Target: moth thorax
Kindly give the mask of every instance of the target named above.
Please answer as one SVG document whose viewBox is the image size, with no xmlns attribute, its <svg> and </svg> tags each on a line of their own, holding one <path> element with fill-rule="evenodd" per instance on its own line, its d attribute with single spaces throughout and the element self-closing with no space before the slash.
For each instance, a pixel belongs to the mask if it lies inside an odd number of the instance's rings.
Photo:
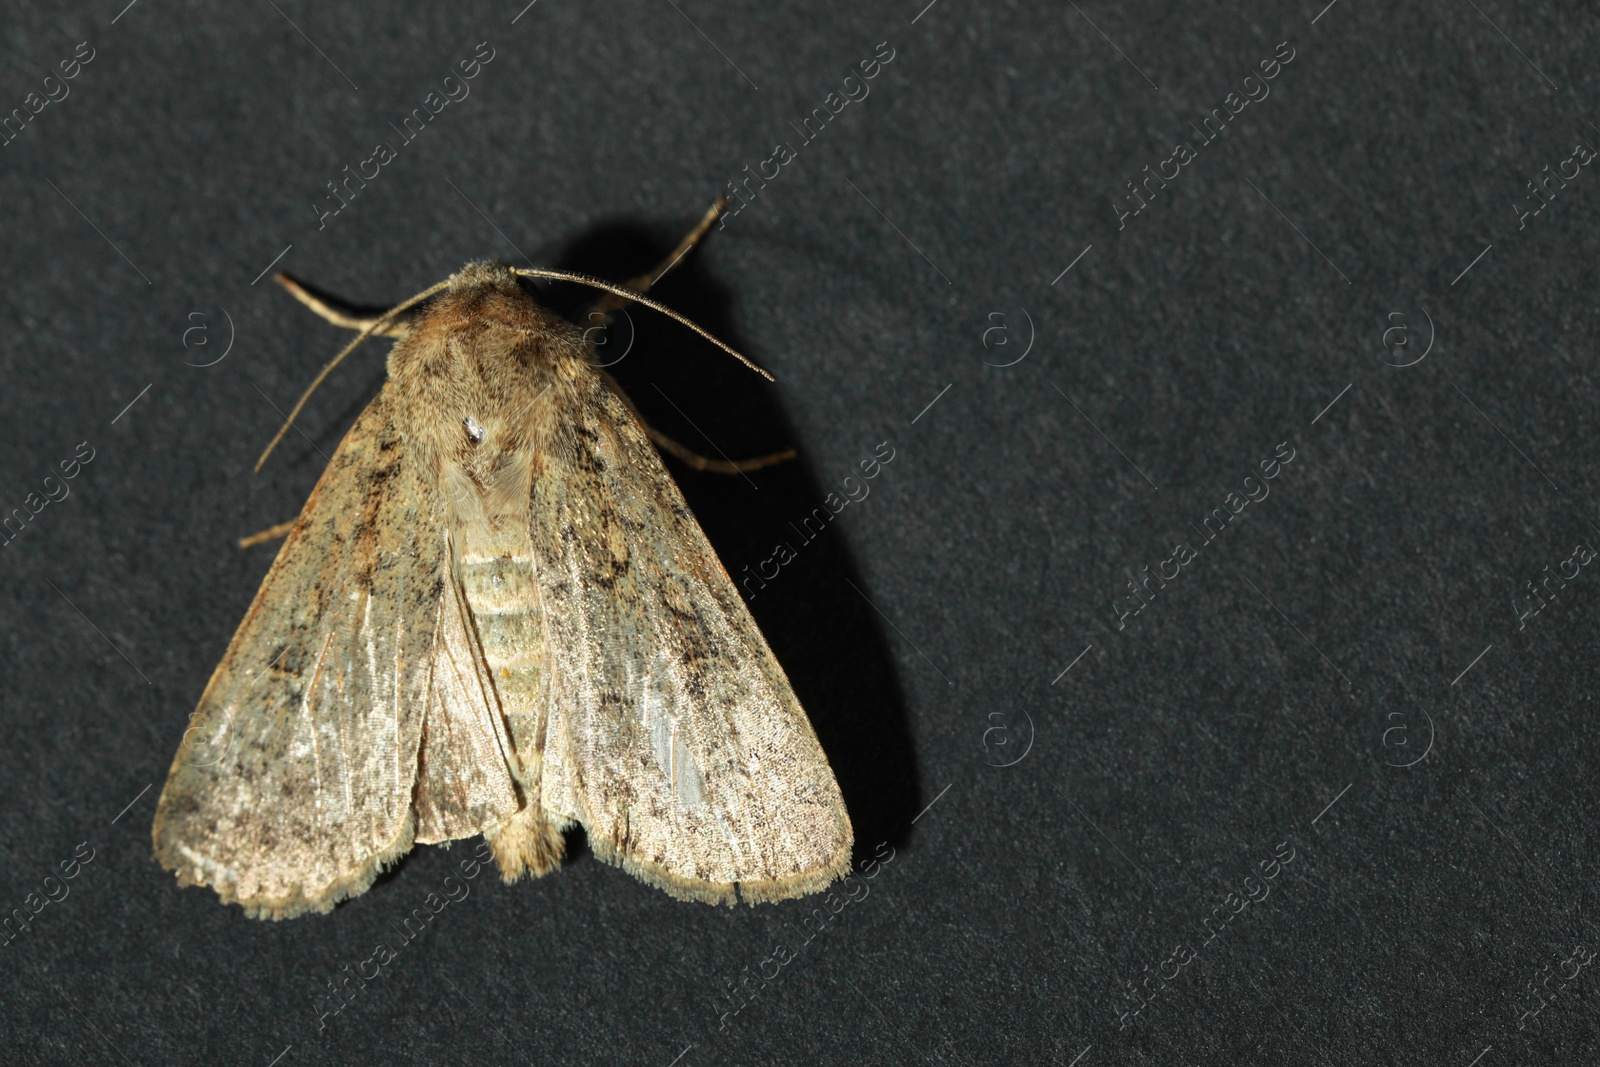
<svg viewBox="0 0 1600 1067">
<path fill-rule="evenodd" d="M 440 483 L 444 499 L 453 524 L 480 527 L 510 524 L 525 529 L 532 488 L 531 469 L 532 449 L 501 450 L 481 447 L 453 451 L 440 459 Z"/>
</svg>

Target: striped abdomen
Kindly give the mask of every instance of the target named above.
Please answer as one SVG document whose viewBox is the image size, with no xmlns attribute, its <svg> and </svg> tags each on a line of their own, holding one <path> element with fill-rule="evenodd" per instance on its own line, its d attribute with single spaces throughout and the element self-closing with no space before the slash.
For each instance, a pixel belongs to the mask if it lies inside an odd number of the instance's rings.
<svg viewBox="0 0 1600 1067">
<path fill-rule="evenodd" d="M 511 735 L 528 777 L 537 776 L 537 713 L 544 658 L 542 613 L 526 525 L 508 517 L 503 521 L 471 524 L 457 529 L 456 566 Z"/>
</svg>

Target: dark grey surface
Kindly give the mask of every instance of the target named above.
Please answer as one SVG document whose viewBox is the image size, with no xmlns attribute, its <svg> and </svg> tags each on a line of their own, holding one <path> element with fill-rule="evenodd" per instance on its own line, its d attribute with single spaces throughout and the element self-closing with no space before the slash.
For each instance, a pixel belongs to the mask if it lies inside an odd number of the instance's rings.
<svg viewBox="0 0 1600 1067">
<path fill-rule="evenodd" d="M 1473 2 L 1144 5 L 658 5 L 446 5 L 176 4 L 109 0 L 65 14 L 28 2 L 0 15 L 0 108 L 17 107 L 84 40 L 96 56 L 0 155 L 4 224 L 0 508 L 21 507 L 82 441 L 95 457 L 0 553 L 0 892 L 9 913 L 84 841 L 94 857 L 0 954 L 6 1063 L 615 1063 L 1500 1064 L 1597 1062 L 1594 886 L 1596 613 L 1593 566 L 1525 620 L 1519 590 L 1600 537 L 1595 525 L 1596 166 L 1519 229 L 1529 178 L 1599 140 L 1592 6 Z M 152 805 L 196 699 L 272 557 L 232 539 L 292 515 L 382 373 L 382 343 L 338 371 L 261 476 L 249 467 L 298 393 L 344 338 L 256 276 L 274 262 L 348 301 L 383 306 L 485 255 L 628 275 L 654 262 L 744 165 L 755 166 L 882 41 L 895 59 L 658 293 L 774 370 L 772 387 L 648 313 L 620 371 L 649 417 L 693 445 L 738 456 L 795 444 L 802 462 L 739 480 L 674 470 L 731 572 L 755 566 L 883 440 L 896 458 L 751 604 L 839 770 L 861 850 L 894 857 L 737 1015 L 725 990 L 761 971 L 816 901 L 730 910 L 677 902 L 580 851 L 554 876 L 505 888 L 486 871 L 322 1030 L 317 1000 L 472 852 L 425 847 L 333 915 L 264 925 L 175 882 L 149 856 Z M 484 40 L 496 58 L 323 230 L 312 204 Z M 1114 203 L 1285 40 L 1296 57 L 1148 206 L 1119 229 Z M 1283 441 L 1295 457 L 1214 541 L 1194 529 Z M 1120 631 L 1113 599 L 1181 541 L 1197 556 Z"/>
</svg>

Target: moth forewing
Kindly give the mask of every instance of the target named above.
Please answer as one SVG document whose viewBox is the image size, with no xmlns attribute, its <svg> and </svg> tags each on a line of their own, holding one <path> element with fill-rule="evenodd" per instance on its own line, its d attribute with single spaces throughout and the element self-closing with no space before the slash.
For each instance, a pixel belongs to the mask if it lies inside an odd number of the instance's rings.
<svg viewBox="0 0 1600 1067">
<path fill-rule="evenodd" d="M 550 673 L 545 695 L 547 730 L 542 789 L 548 810 L 584 825 L 594 853 L 678 897 L 716 902 L 776 900 L 818 890 L 847 871 L 853 835 L 832 771 L 787 680 L 638 421 L 598 375 L 586 365 L 573 374 L 559 435 L 542 457 L 533 488 L 532 541 L 544 607 Z"/>
<path fill-rule="evenodd" d="M 818 890 L 849 870 L 851 824 L 825 756 L 790 686 L 637 419 L 604 379 L 584 333 L 533 302 L 504 265 L 469 264 L 416 314 L 389 356 L 389 382 L 341 443 L 200 701 L 193 733 L 231 732 L 224 758 L 175 759 L 153 826 L 158 858 L 185 883 L 207 884 L 254 916 L 279 918 L 320 910 L 366 889 L 379 869 L 413 844 L 485 834 L 507 881 L 560 863 L 563 828 L 582 823 L 596 855 L 681 898 L 718 902 L 777 900 Z"/>
<path fill-rule="evenodd" d="M 184 883 L 208 885 L 255 917 L 277 918 L 330 909 L 339 899 L 365 891 L 382 866 L 410 849 L 413 837 L 412 795 L 431 672 L 430 662 L 447 559 L 439 502 L 404 463 L 395 391 L 387 386 L 354 423 L 316 486 L 199 701 L 190 737 L 208 740 L 203 754 L 186 742 L 177 752 L 152 827 L 156 857 Z"/>
</svg>

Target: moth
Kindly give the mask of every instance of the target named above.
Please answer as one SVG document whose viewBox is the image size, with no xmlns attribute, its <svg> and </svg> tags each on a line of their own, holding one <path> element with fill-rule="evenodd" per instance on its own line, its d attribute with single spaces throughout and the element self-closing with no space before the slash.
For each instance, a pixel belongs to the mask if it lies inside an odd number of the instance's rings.
<svg viewBox="0 0 1600 1067">
<path fill-rule="evenodd" d="M 622 287 L 581 275 L 476 262 L 375 320 L 352 319 L 282 279 L 325 317 L 363 330 L 310 387 L 372 333 L 395 335 L 386 383 L 345 436 L 298 517 L 287 524 L 282 548 L 200 699 L 159 801 L 152 832 L 157 860 L 185 885 L 204 885 L 257 919 L 321 912 L 362 891 L 412 847 L 484 835 L 504 881 L 551 872 L 564 856 L 563 830 L 581 824 L 594 854 L 677 898 L 717 903 L 776 901 L 817 891 L 848 872 L 854 836 L 837 782 L 797 697 L 652 444 L 693 457 L 646 425 L 599 362 L 592 334 L 537 303 L 518 277 L 573 279 L 606 291 L 596 315 L 636 302 L 666 313 L 738 356 L 692 323 L 642 294 L 707 231 L 725 201 L 720 200 L 661 268 Z"/>
</svg>

